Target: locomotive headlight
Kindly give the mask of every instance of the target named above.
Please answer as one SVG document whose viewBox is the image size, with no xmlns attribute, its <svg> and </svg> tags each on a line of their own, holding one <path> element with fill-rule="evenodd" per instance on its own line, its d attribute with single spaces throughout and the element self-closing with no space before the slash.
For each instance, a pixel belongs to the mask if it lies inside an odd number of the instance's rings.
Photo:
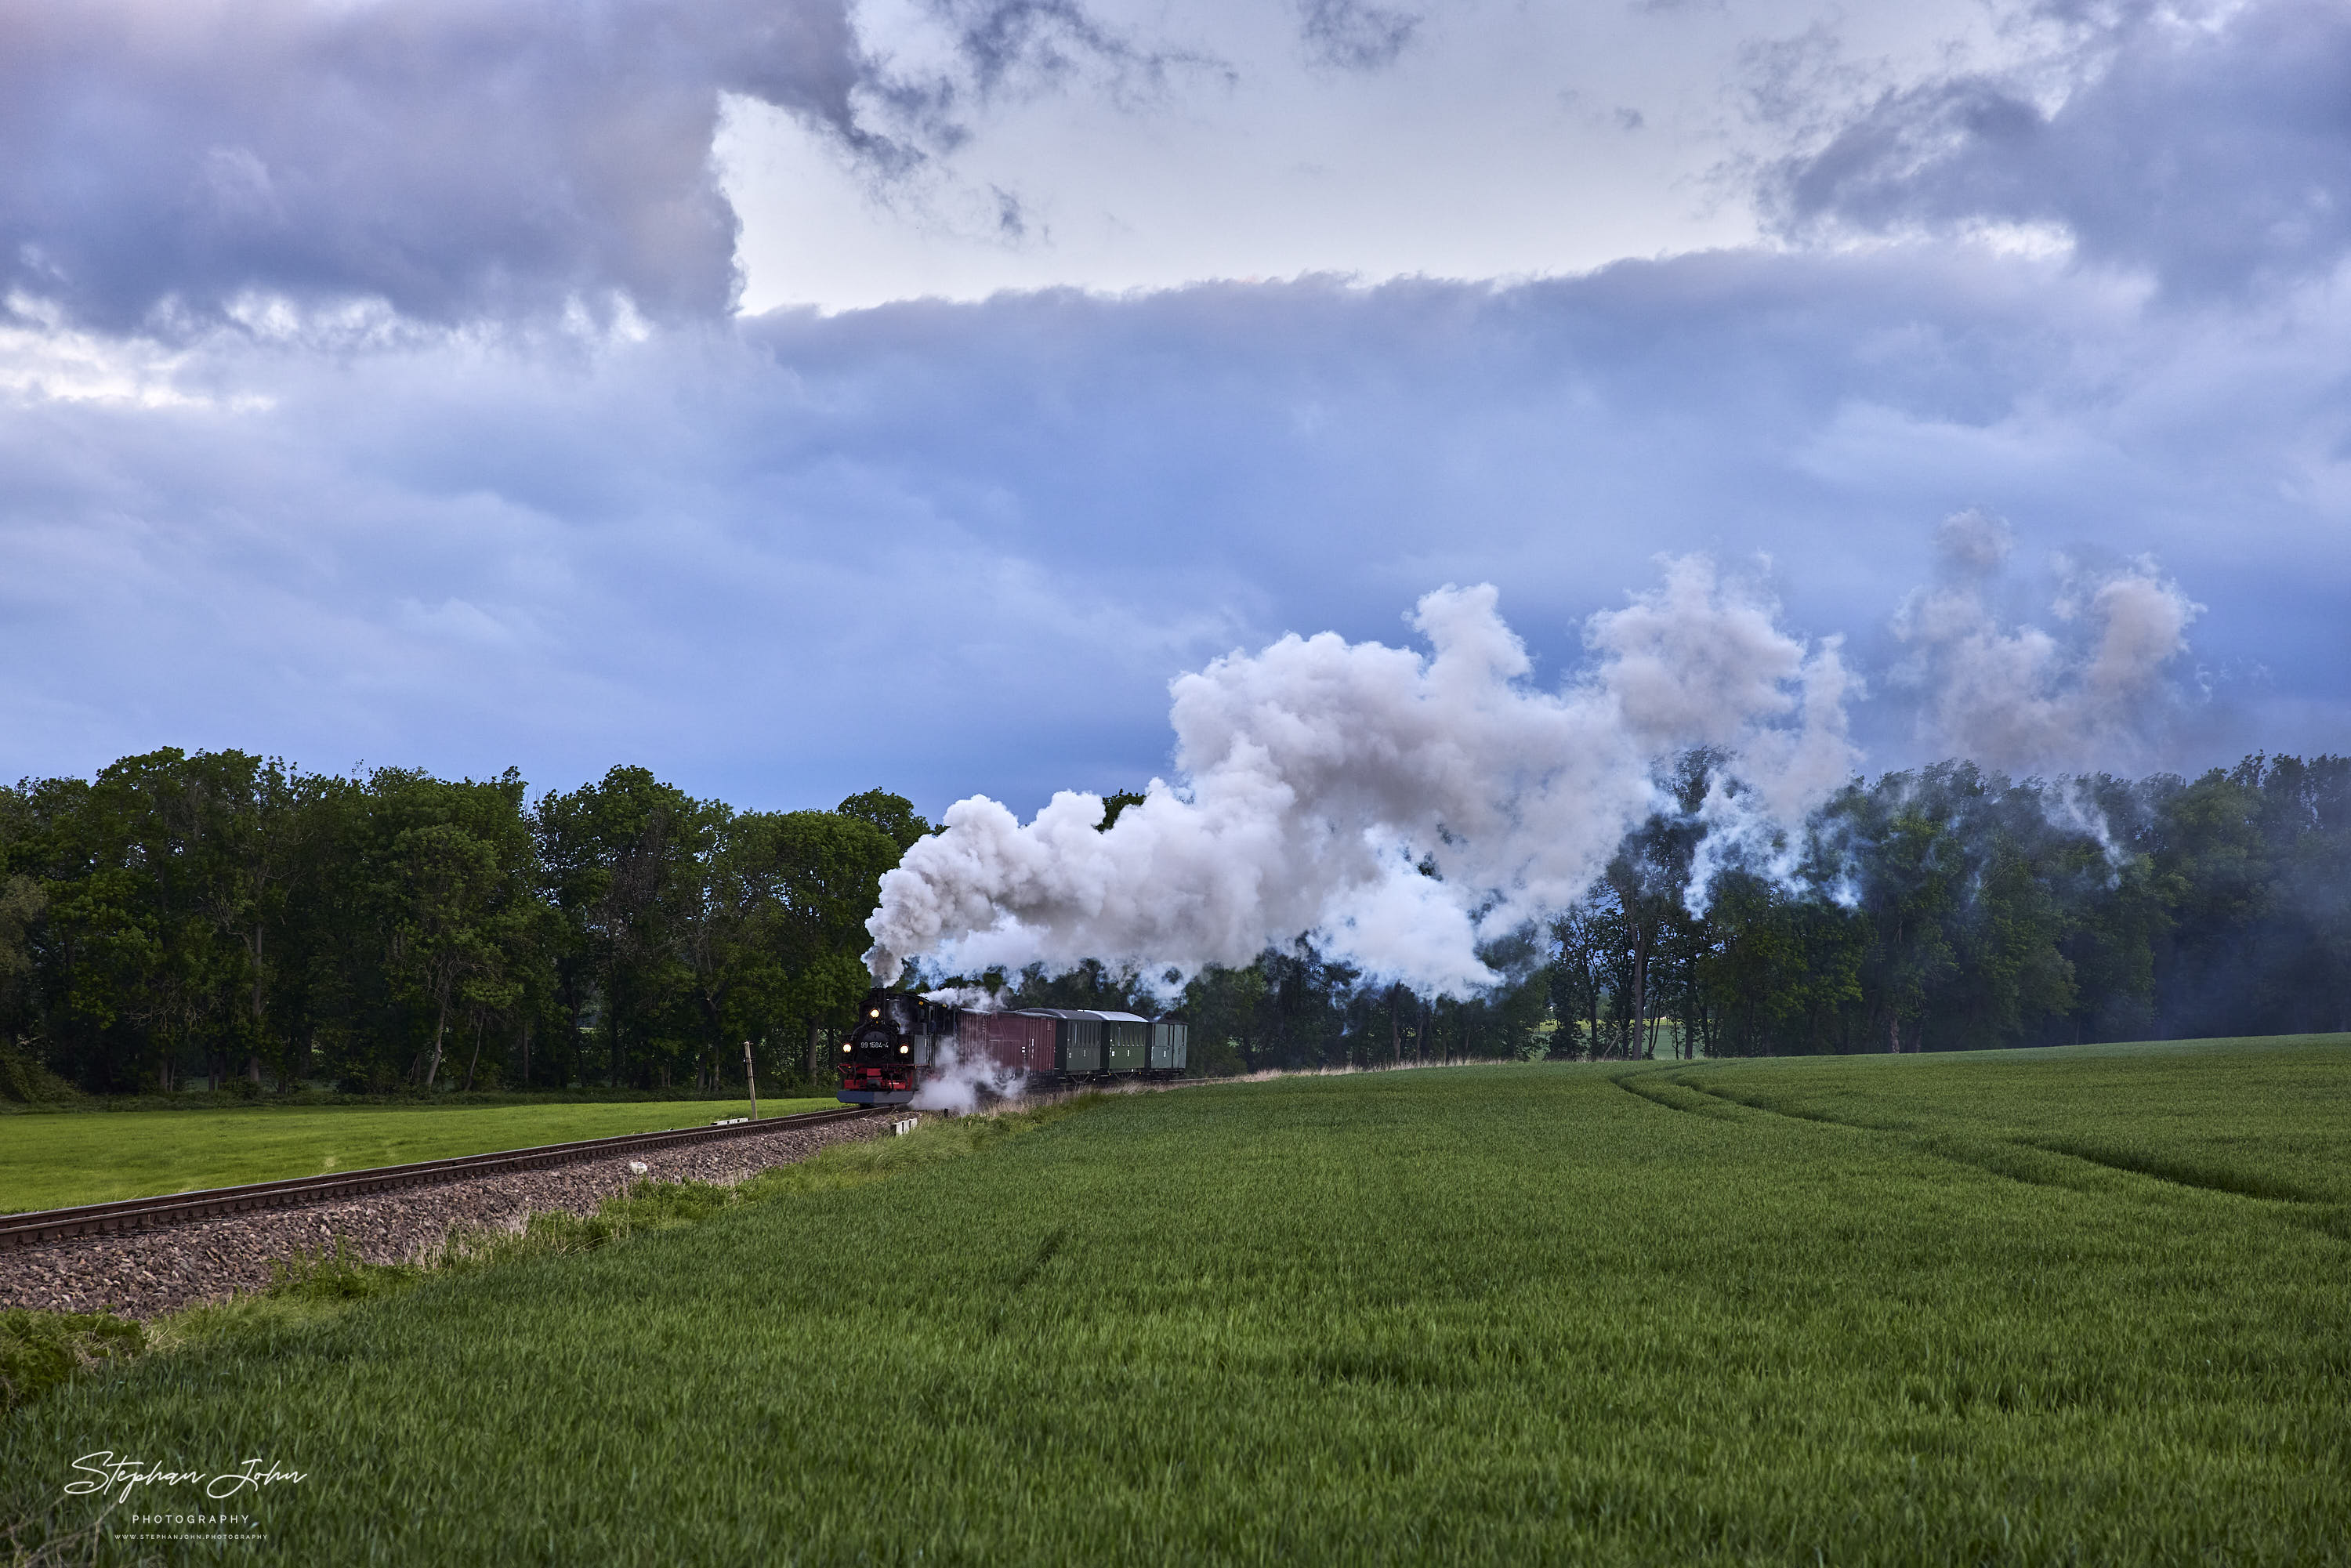
<svg viewBox="0 0 2351 1568">
<path fill-rule="evenodd" d="M 911 1049 L 910 1045 L 906 1044 L 903 1044 L 898 1048 L 901 1054 L 908 1054 Z"/>
<path fill-rule="evenodd" d="M 843 1053 L 850 1053 L 852 1049 L 852 1043 L 844 1041 L 841 1049 Z"/>
<path fill-rule="evenodd" d="M 880 1015 L 879 1009 L 871 1009 L 869 1013 L 869 1018 L 878 1019 Z"/>
</svg>

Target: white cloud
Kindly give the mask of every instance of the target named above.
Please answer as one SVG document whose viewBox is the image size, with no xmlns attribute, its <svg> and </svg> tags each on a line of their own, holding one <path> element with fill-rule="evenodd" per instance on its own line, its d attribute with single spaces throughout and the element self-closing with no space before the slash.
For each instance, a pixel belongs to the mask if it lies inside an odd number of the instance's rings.
<svg viewBox="0 0 2351 1568">
<path fill-rule="evenodd" d="M 972 107 L 969 139 L 907 178 L 881 183 L 800 120 L 753 104 L 733 105 L 718 146 L 726 189 L 742 221 L 747 306 L 860 307 L 920 295 L 974 299 L 999 289 L 1071 286 L 1113 291 L 1331 272 L 1374 282 L 1403 276 L 1472 278 L 1573 275 L 1615 260 L 1752 243 L 1759 232 L 1746 176 L 1812 132 L 1752 112 L 1758 44 L 1809 37 L 1826 41 L 1851 68 L 1808 99 L 1813 112 L 1834 122 L 1855 114 L 1882 86 L 1949 70 L 1955 59 L 1996 66 L 2016 51 L 2001 19 L 1971 3 L 1850 9 L 1798 0 L 1745 0 L 1715 7 L 1470 5 L 1427 11 L 1395 56 L 1338 69 L 1317 36 L 1374 39 L 1416 7 L 1102 5 L 1113 24 L 1230 67 L 1175 72 L 1148 97 L 1073 87 Z M 934 25 L 916 10 L 866 26 L 876 52 L 936 57 Z M 1007 194 L 1025 216 L 1017 232 L 1001 222 Z"/>
</svg>

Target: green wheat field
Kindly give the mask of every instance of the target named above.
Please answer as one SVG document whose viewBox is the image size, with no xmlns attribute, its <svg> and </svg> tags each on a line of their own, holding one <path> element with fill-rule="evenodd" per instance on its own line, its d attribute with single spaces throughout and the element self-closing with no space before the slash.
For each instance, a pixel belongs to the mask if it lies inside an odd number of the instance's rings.
<svg viewBox="0 0 2351 1568">
<path fill-rule="evenodd" d="M 1923 1057 L 1461 1068 L 1238 1083 L 1109 1097 L 841 1149 L 741 1189 L 651 1189 L 592 1222 L 551 1223 L 434 1270 L 298 1270 L 276 1293 L 117 1336 L 15 1322 L 19 1366 L 43 1343 L 123 1353 L 26 1393 L 0 1427 L 0 1517 L 20 1560 L 555 1564 L 1282 1563 L 2316 1563 L 2351 1559 L 2351 1036 Z M 115 1505 L 65 1493 L 76 1458 L 99 1452 L 215 1474 L 256 1458 L 304 1478 L 236 1498 L 237 1542 L 139 1539 L 193 1496 L 154 1485 Z"/>
</svg>

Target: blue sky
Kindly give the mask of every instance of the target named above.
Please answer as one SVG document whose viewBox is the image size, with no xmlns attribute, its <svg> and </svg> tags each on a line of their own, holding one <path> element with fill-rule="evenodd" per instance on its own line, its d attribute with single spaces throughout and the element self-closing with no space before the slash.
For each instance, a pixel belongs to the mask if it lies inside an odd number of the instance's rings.
<svg viewBox="0 0 2351 1568">
<path fill-rule="evenodd" d="M 1587 618 L 1656 584 L 1660 556 L 1703 550 L 1770 592 L 1800 636 L 1838 635 L 1865 685 L 1853 732 L 1872 770 L 1970 749 L 2013 769 L 2199 768 L 2245 751 L 2351 748 L 2351 12 L 2304 0 L 2217 5 L 1372 5 L 1117 6 L 1020 0 L 594 3 L 0 4 L 0 768 L 76 773 L 159 744 L 270 751 L 321 770 L 392 763 L 568 788 L 625 761 L 745 807 L 820 804 L 881 784 L 930 810 L 980 791 L 1029 812 L 1055 788 L 1109 789 L 1169 768 L 1168 681 L 1292 631 L 1405 642 L 1405 613 L 1431 588 L 1491 581 L 1545 683 L 1580 666 Z M 2093 749 L 2000 736 L 1952 717 L 1948 667 L 1919 617 L 1956 580 L 1950 517 L 1970 514 L 2006 544 L 1967 584 L 2002 641 L 2046 632 L 2051 682 L 2093 679 L 2095 588 L 2128 576 L 2193 601 L 2183 648 Z"/>
</svg>

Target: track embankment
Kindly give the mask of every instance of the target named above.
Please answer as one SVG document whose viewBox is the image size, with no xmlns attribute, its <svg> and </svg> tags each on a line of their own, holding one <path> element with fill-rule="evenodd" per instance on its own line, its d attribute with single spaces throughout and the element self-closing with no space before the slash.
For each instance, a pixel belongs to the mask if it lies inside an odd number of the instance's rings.
<svg viewBox="0 0 2351 1568">
<path fill-rule="evenodd" d="M 794 1124 L 705 1142 L 630 1147 L 535 1167 L 495 1166 L 479 1175 L 455 1167 L 425 1183 L 155 1225 L 146 1228 L 69 1237 L 0 1250 L 0 1308 L 112 1312 L 141 1319 L 260 1289 L 270 1282 L 272 1266 L 296 1255 L 344 1247 L 369 1263 L 405 1263 L 438 1252 L 455 1230 L 520 1227 L 532 1212 L 590 1213 L 637 1181 L 737 1182 L 766 1169 L 804 1159 L 830 1145 L 887 1134 L 891 1118 L 872 1115 Z"/>
</svg>

